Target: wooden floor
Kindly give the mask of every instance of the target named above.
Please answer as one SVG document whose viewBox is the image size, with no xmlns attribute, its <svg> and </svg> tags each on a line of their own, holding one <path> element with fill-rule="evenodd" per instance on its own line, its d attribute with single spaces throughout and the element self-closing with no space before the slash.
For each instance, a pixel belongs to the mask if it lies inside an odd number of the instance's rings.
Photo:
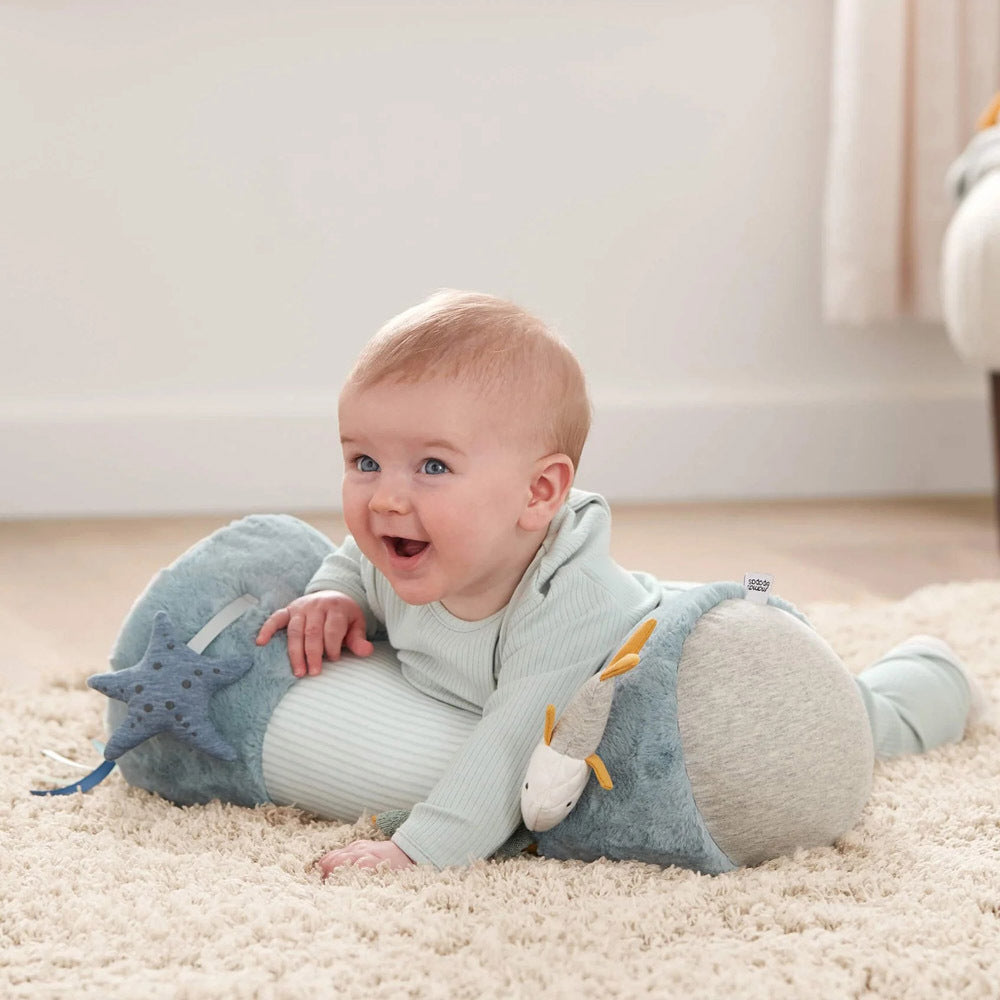
<svg viewBox="0 0 1000 1000">
<path fill-rule="evenodd" d="M 1000 578 L 1000 559 L 991 497 L 968 498 L 668 505 L 615 508 L 613 554 L 628 569 L 644 569 L 664 579 L 704 581 L 741 578 L 746 571 L 773 573 L 777 593 L 798 605 L 820 600 L 854 602 L 899 598 L 928 583 Z M 107 655 L 123 617 L 152 574 L 205 535 L 233 519 L 227 516 L 181 518 L 17 521 L 0 522 L 0 683 L 32 685 L 52 671 L 69 667 L 83 676 L 105 669 Z M 301 516 L 338 541 L 344 530 L 338 516 L 312 513 Z"/>
</svg>

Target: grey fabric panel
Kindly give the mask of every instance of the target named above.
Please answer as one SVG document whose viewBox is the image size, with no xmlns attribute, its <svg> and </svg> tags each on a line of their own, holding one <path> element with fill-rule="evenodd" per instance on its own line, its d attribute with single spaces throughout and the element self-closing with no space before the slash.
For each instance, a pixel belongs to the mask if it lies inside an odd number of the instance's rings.
<svg viewBox="0 0 1000 1000">
<path fill-rule="evenodd" d="M 830 843 L 856 823 L 870 792 L 873 762 L 872 738 L 867 713 L 851 676 L 828 644 L 810 627 L 776 607 L 755 605 L 746 600 L 728 600 L 703 614 L 684 643 L 678 674 L 678 721 L 685 761 L 696 803 L 717 845 L 737 864 L 752 865 L 803 846 Z"/>
</svg>

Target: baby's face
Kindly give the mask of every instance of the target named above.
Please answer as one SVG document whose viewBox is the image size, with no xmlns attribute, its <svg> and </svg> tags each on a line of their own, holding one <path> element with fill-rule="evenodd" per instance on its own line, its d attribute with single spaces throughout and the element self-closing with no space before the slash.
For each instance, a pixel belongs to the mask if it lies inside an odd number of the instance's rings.
<svg viewBox="0 0 1000 1000">
<path fill-rule="evenodd" d="M 345 465 L 343 496 L 345 522 L 360 549 L 388 579 L 401 598 L 414 605 L 440 601 L 453 614 L 468 621 L 485 618 L 505 605 L 540 543 L 517 523 L 529 501 L 532 473 L 544 451 L 511 413 L 511 407 L 460 381 L 439 379 L 415 383 L 383 382 L 367 388 L 346 387 L 340 401 L 340 427 Z"/>
</svg>

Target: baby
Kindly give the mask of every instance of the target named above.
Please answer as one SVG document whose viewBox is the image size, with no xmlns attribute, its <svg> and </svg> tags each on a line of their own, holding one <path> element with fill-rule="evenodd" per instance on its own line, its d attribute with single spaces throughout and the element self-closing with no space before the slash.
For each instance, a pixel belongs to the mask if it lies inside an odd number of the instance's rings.
<svg viewBox="0 0 1000 1000">
<path fill-rule="evenodd" d="M 406 867 L 416 863 L 444 867 L 490 856 L 520 824 L 519 788 L 549 702 L 560 710 L 661 598 L 663 586 L 652 576 L 619 568 L 609 555 L 610 511 L 602 497 L 571 488 L 591 418 L 583 371 L 570 350 L 535 317 L 509 302 L 481 294 L 445 291 L 392 319 L 364 349 L 339 397 L 339 419 L 344 458 L 343 509 L 349 536 L 324 562 L 301 597 L 269 617 L 258 634 L 258 645 L 286 629 L 290 665 L 295 677 L 319 675 L 324 659 L 337 661 L 344 647 L 361 658 L 373 652 L 372 638 L 385 637 L 397 653 L 404 678 L 427 696 L 481 714 L 481 720 L 425 801 L 418 803 L 390 841 L 359 841 L 319 859 L 324 874 L 341 865 Z M 970 708 L 970 684 L 949 647 L 918 636 L 863 674 L 862 691 L 881 757 L 918 750 L 961 737 Z"/>
</svg>

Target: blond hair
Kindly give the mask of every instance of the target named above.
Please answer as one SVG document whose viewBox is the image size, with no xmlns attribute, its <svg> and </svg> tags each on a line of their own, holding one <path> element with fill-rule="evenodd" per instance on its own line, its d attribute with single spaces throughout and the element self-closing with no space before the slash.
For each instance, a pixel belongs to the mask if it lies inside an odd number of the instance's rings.
<svg viewBox="0 0 1000 1000">
<path fill-rule="evenodd" d="M 589 430 L 591 411 L 583 370 L 570 349 L 538 319 L 514 303 L 482 293 L 442 290 L 387 322 L 363 350 L 348 379 L 348 385 L 363 388 L 388 380 L 415 382 L 438 377 L 466 379 L 486 392 L 501 393 L 515 411 L 521 406 L 550 449 L 568 455 L 576 468 Z"/>
</svg>

